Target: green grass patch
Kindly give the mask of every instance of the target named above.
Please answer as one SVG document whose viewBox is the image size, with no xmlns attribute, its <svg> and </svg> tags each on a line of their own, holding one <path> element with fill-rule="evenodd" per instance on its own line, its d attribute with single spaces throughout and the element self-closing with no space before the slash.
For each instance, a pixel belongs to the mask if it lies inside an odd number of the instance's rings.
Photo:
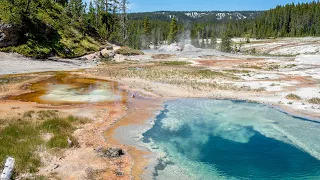
<svg viewBox="0 0 320 180">
<path fill-rule="evenodd" d="M 0 131 L 0 162 L 3 163 L 8 156 L 14 157 L 16 161 L 15 172 L 27 172 L 32 173 L 36 172 L 37 168 L 40 167 L 41 163 L 40 159 L 36 152 L 38 146 L 40 146 L 43 142 L 40 136 L 40 131 L 36 125 L 32 123 L 26 122 L 18 122 L 10 124 Z"/>
<path fill-rule="evenodd" d="M 46 144 L 48 148 L 56 148 L 60 149 L 63 148 L 67 148 L 71 146 L 73 146 L 77 147 L 78 143 L 76 139 L 72 136 L 72 132 L 76 129 L 75 125 L 84 124 L 89 122 L 89 120 L 85 118 L 76 117 L 72 116 L 67 116 L 69 117 L 63 118 L 55 117 L 55 118 L 47 120 L 42 123 L 41 128 L 45 131 L 51 133 L 55 134 L 54 135 Z M 68 143 L 68 140 L 71 141 L 71 144 Z"/>
<path fill-rule="evenodd" d="M 89 122 L 89 120 L 85 118 L 80 118 L 72 116 L 64 117 L 59 116 L 56 111 L 28 111 L 23 114 L 21 119 L 4 120 L 0 120 L 0 168 L 2 168 L 3 164 L 7 157 L 12 157 L 16 159 L 15 173 L 35 173 L 41 165 L 41 160 L 37 153 L 37 149 L 40 147 L 45 147 L 56 150 L 72 147 L 78 147 L 79 144 L 76 138 L 71 135 L 76 130 L 77 126 Z M 53 133 L 53 136 L 46 142 L 43 140 L 41 134 Z"/>
<path fill-rule="evenodd" d="M 41 127 L 43 129 L 47 132 L 48 132 L 52 133 L 57 134 L 65 132 L 69 132 L 73 130 L 73 126 L 69 122 L 64 119 L 58 118 L 54 118 L 56 119 L 51 119 L 44 121 Z"/>
<path fill-rule="evenodd" d="M 68 141 L 69 135 L 65 134 L 57 134 L 59 135 L 54 135 L 47 143 L 47 147 L 50 148 L 59 148 L 63 149 L 64 148 L 68 148 L 69 146 Z"/>
<path fill-rule="evenodd" d="M 163 62 L 158 62 L 163 65 L 174 66 L 179 66 L 188 65 L 192 63 L 185 61 L 161 61 Z"/>
<path fill-rule="evenodd" d="M 197 74 L 196 75 L 201 77 L 202 78 L 211 78 L 220 77 L 227 78 L 236 79 L 240 79 L 232 74 L 214 71 L 207 69 L 204 70 L 199 70 L 193 73 Z"/>
<path fill-rule="evenodd" d="M 123 47 L 119 48 L 121 49 L 116 50 L 116 53 L 119 54 L 127 56 L 136 55 L 143 55 L 144 53 L 142 51 L 130 48 L 131 47 L 126 47 L 127 46 Z"/>
</svg>

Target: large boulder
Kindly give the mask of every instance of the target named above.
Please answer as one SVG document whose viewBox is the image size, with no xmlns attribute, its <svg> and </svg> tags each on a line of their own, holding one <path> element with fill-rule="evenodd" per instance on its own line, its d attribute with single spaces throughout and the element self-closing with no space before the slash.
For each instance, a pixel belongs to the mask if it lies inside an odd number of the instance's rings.
<svg viewBox="0 0 320 180">
<path fill-rule="evenodd" d="M 102 50 L 101 50 L 99 55 L 101 59 L 102 58 L 112 58 L 110 59 L 114 58 L 115 54 L 115 51 L 111 50 L 104 49 Z"/>
<path fill-rule="evenodd" d="M 19 37 L 19 28 L 16 27 L 12 25 L 3 23 L 0 23 L 0 48 L 15 45 L 17 45 Z"/>
</svg>

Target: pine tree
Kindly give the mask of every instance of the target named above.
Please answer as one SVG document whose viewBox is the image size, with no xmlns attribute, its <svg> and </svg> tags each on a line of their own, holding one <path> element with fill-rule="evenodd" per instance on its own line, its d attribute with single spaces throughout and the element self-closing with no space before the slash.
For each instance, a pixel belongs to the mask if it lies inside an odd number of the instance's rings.
<svg viewBox="0 0 320 180">
<path fill-rule="evenodd" d="M 121 14 L 120 16 L 121 32 L 123 44 L 126 44 L 127 42 L 128 35 L 127 22 L 128 18 L 127 20 L 127 0 L 121 0 L 120 3 Z"/>
<path fill-rule="evenodd" d="M 92 1 L 90 1 L 89 5 L 88 18 L 88 22 L 93 28 L 96 24 L 96 10 L 93 5 Z"/>
<path fill-rule="evenodd" d="M 170 28 L 168 38 L 168 43 L 170 44 L 174 42 L 177 42 L 177 37 L 179 29 L 177 22 L 175 18 L 173 18 L 170 24 Z"/>
<path fill-rule="evenodd" d="M 68 3 L 68 8 L 70 15 L 74 21 L 78 21 L 83 15 L 85 7 L 84 6 L 82 0 L 70 0 L 69 5 Z"/>
<path fill-rule="evenodd" d="M 211 38 L 210 47 L 213 49 L 215 49 L 217 44 L 217 38 L 214 31 L 212 31 L 211 34 Z"/>
<path fill-rule="evenodd" d="M 150 22 L 148 17 L 149 16 L 145 17 L 143 26 L 144 30 L 144 34 L 148 37 L 150 36 L 151 32 Z"/>
<path fill-rule="evenodd" d="M 170 44 L 174 42 L 176 42 L 179 40 L 177 39 L 179 28 L 177 22 L 178 21 L 174 18 L 173 18 L 170 24 L 170 27 L 168 39 L 168 43 Z"/>
<path fill-rule="evenodd" d="M 222 36 L 222 40 L 220 50 L 223 52 L 231 52 L 232 50 L 232 42 L 230 32 L 231 32 L 230 25 L 230 23 L 227 29 L 223 34 Z"/>
</svg>

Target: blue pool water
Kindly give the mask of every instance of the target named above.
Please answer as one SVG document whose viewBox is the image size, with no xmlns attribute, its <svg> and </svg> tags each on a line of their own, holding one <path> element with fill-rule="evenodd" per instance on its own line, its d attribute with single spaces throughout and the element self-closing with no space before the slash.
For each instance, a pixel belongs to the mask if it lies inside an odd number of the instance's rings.
<svg viewBox="0 0 320 180">
<path fill-rule="evenodd" d="M 320 179 L 320 164 L 318 151 L 320 153 L 320 124 L 316 121 L 310 121 L 291 116 L 275 109 L 260 104 L 236 101 L 201 99 L 179 99 L 181 100 L 170 101 L 165 104 L 165 107 L 156 118 L 154 126 L 149 130 L 143 134 L 143 141 L 150 149 L 158 154 L 159 162 L 155 169 L 154 175 L 156 179 L 273 179 Z"/>
</svg>

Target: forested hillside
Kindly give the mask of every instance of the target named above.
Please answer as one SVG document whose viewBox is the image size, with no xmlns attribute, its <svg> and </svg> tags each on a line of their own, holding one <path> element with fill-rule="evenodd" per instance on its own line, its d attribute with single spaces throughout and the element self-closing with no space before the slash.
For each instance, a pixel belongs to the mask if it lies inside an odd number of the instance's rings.
<svg viewBox="0 0 320 180">
<path fill-rule="evenodd" d="M 158 20 L 165 21 L 169 22 L 174 18 L 181 22 L 187 23 L 194 22 L 219 22 L 224 21 L 235 20 L 252 19 L 256 17 L 262 13 L 264 11 L 159 11 L 155 12 L 151 12 L 133 13 L 128 14 L 128 19 L 131 20 L 139 20 L 143 19 L 148 16 L 150 20 Z"/>
<path fill-rule="evenodd" d="M 252 20 L 233 21 L 229 22 L 230 26 L 231 35 L 239 37 L 242 36 L 248 36 L 258 38 L 266 38 L 289 37 L 314 36 L 320 36 L 320 1 L 315 1 L 308 3 L 288 4 L 284 6 L 278 6 L 274 9 L 272 9 L 263 13 L 256 18 Z M 215 26 L 214 24 L 211 26 Z"/>
<path fill-rule="evenodd" d="M 317 2 L 297 4 L 289 4 L 285 6 L 280 6 L 265 13 L 261 16 L 255 20 L 255 26 L 252 30 L 255 32 L 255 36 L 260 38 L 267 37 L 274 37 L 297 36 L 320 36 L 320 1 Z"/>
<path fill-rule="evenodd" d="M 189 38 L 190 36 L 192 41 L 195 46 L 207 48 L 210 46 L 215 46 L 216 42 L 208 43 L 209 41 L 214 40 L 218 37 L 231 37 L 258 38 L 296 37 L 307 36 L 320 36 L 320 5 L 319 1 L 315 2 L 307 3 L 290 4 L 283 6 L 278 6 L 274 9 L 264 12 L 256 12 L 259 13 L 255 18 L 228 18 L 223 20 L 202 18 L 208 16 L 209 18 L 208 12 L 200 16 L 198 11 L 196 16 L 190 12 L 166 12 L 144 13 L 138 13 L 130 14 L 129 16 L 131 27 L 136 30 L 141 29 L 140 33 L 148 37 L 152 44 L 157 44 L 161 41 L 168 40 L 170 29 L 170 21 L 173 19 L 177 20 L 178 26 L 178 39 Z M 150 33 L 145 33 L 144 30 L 145 24 L 142 19 L 149 22 L 150 26 L 148 32 Z M 200 39 L 204 39 L 206 41 L 197 41 Z M 230 14 L 235 14 L 235 12 Z"/>
<path fill-rule="evenodd" d="M 0 0 L 0 15 L 1 27 L 4 34 L 4 38 L 9 35 L 11 36 L 8 44 L 13 45 L 0 49 L 3 51 L 11 51 L 33 57 L 44 58 L 52 55 L 56 55 L 62 57 L 76 57 L 81 56 L 89 52 L 98 51 L 101 44 L 106 40 L 120 44 L 125 42 L 126 36 L 125 16 L 127 3 L 126 0 L 119 1 L 115 0 L 97 0 L 87 6 L 82 0 Z M 6 45 L 2 43 L 2 48 Z"/>
</svg>

